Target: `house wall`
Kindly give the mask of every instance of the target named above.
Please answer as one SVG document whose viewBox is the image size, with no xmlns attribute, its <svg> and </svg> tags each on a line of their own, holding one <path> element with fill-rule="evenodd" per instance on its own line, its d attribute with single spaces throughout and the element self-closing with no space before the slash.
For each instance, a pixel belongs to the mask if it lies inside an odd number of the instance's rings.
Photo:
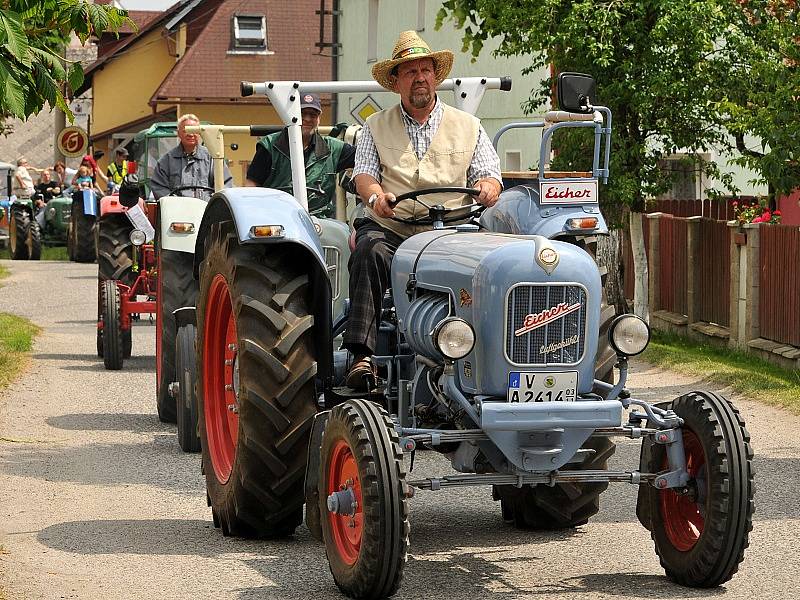
<svg viewBox="0 0 800 600">
<path fill-rule="evenodd" d="M 476 62 L 471 63 L 471 54 L 461 52 L 463 33 L 449 22 L 436 32 L 434 25 L 441 2 L 433 0 L 419 0 L 412 2 L 395 2 L 387 0 L 340 0 L 342 14 L 339 19 L 339 40 L 342 44 L 338 75 L 339 80 L 370 80 L 373 62 L 368 62 L 369 6 L 373 1 L 378 5 L 377 56 L 380 60 L 389 57 L 400 31 L 417 29 L 421 20 L 424 25 L 418 32 L 433 50 L 450 49 L 456 54 L 451 77 L 484 76 L 494 77 L 510 75 L 513 81 L 512 89 L 509 93 L 493 90 L 486 93 L 477 114 L 490 137 L 502 126 L 510 122 L 538 120 L 523 114 L 521 106 L 531 92 L 548 73 L 544 69 L 529 75 L 520 74 L 530 61 L 525 58 L 492 57 L 492 52 L 498 45 L 496 41 L 488 40 Z M 499 150 L 502 168 L 506 169 L 506 151 L 519 151 L 521 155 L 521 168 L 530 168 L 538 158 L 540 129 L 527 129 L 508 132 L 501 138 Z M 368 94 L 339 94 L 337 121 L 355 122 L 350 113 Z M 397 103 L 397 94 L 386 92 L 370 95 L 383 109 Z M 444 92 L 441 98 L 448 103 L 452 103 L 452 92 Z M 423 8 L 422 15 L 418 11 L 419 6 Z"/>
<path fill-rule="evenodd" d="M 123 124 L 145 118 L 153 113 L 148 103 L 153 92 L 158 87 L 175 63 L 175 59 L 170 54 L 167 38 L 162 37 L 162 28 L 157 28 L 119 54 L 94 73 L 92 87 L 95 100 L 92 113 L 91 134 L 94 135 L 113 130 Z"/>
</svg>

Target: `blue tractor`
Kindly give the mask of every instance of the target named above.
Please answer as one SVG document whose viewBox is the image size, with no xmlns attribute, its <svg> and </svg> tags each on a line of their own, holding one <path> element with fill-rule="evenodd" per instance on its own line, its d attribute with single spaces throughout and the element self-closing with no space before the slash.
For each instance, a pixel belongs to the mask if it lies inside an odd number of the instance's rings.
<svg viewBox="0 0 800 600">
<path fill-rule="evenodd" d="M 332 343 L 346 326 L 347 313 L 332 313 L 332 288 L 320 239 L 325 224 L 307 214 L 299 138 L 299 95 L 304 92 L 377 91 L 375 82 L 297 82 L 243 83 L 243 94 L 264 93 L 290 128 L 295 195 L 267 189 L 239 188 L 218 191 L 207 206 L 198 236 L 194 267 L 199 280 L 197 356 L 200 435 L 208 496 L 215 524 L 228 536 L 267 537 L 290 535 L 302 521 L 304 503 L 309 531 L 324 542 L 334 581 L 344 594 L 356 598 L 385 598 L 399 590 L 409 545 L 410 500 L 416 491 L 478 485 L 491 486 L 504 519 L 522 528 L 549 529 L 583 525 L 598 511 L 600 495 L 612 481 L 638 485 L 637 516 L 650 531 L 666 574 L 680 585 L 714 587 L 733 577 L 747 547 L 753 509 L 753 456 L 743 418 L 728 400 L 711 392 L 693 391 L 658 406 L 636 398 L 626 387 L 629 357 L 643 352 L 649 341 L 649 326 L 634 315 L 615 316 L 604 304 L 601 273 L 591 254 L 592 237 L 608 233 L 598 203 L 598 184 L 608 176 L 612 113 L 592 104 L 594 80 L 579 74 L 561 74 L 558 91 L 560 110 L 546 114 L 538 172 L 520 173 L 491 210 L 474 204 L 452 212 L 425 199 L 443 191 L 472 194 L 470 189 L 417 190 L 396 199 L 426 203 L 432 230 L 407 239 L 393 258 L 391 286 L 380 325 L 379 374 L 366 394 L 343 387 L 350 357 Z M 596 138 L 591 173 L 545 171 L 552 133 L 571 126 L 589 128 Z M 438 89 L 454 91 L 456 107 L 474 111 L 486 89 L 509 89 L 508 79 L 464 78 L 446 80 Z M 455 474 L 416 478 L 406 468 L 421 449 L 440 452 L 450 459 Z M 642 440 L 641 462 L 627 470 L 608 470 L 614 436 Z"/>
</svg>

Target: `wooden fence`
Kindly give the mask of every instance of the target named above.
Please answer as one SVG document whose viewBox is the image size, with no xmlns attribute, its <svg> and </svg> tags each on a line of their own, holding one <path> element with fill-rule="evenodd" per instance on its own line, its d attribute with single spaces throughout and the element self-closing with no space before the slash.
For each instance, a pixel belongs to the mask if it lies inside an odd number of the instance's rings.
<svg viewBox="0 0 800 600">
<path fill-rule="evenodd" d="M 697 279 L 698 295 L 696 299 L 697 318 L 701 321 L 728 327 L 730 322 L 730 257 L 731 229 L 726 222 L 703 217 L 698 223 L 697 258 L 697 267 L 699 275 Z"/>
<path fill-rule="evenodd" d="M 659 265 L 660 271 L 659 275 L 660 289 L 657 298 L 658 306 L 653 308 L 660 310 L 664 310 L 681 315 L 688 315 L 687 288 L 687 219 L 676 218 L 671 215 L 664 215 L 658 220 L 659 234 L 659 250 L 660 258 Z"/>
<path fill-rule="evenodd" d="M 800 230 L 797 226 L 780 225 L 760 226 L 760 242 L 759 255 L 760 261 L 759 288 L 760 292 L 759 317 L 760 337 L 766 339 L 794 346 L 800 346 Z"/>
</svg>

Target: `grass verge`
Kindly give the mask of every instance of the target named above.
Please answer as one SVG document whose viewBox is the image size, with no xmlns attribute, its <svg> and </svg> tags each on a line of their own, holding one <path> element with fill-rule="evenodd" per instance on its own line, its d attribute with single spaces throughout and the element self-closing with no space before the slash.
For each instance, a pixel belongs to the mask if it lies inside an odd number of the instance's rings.
<svg viewBox="0 0 800 600">
<path fill-rule="evenodd" d="M 0 313 L 0 389 L 4 388 L 24 367 L 28 360 L 27 353 L 31 350 L 34 336 L 39 332 L 39 328 L 23 318 L 5 313 Z"/>
<path fill-rule="evenodd" d="M 688 375 L 701 376 L 713 382 L 730 388 L 743 395 L 771 405 L 785 408 L 796 414 L 800 414 L 800 371 L 785 369 L 749 354 L 742 352 L 699 343 L 678 335 L 653 332 L 653 338 L 648 348 L 642 355 L 642 359 L 655 365 Z"/>
<path fill-rule="evenodd" d="M 67 246 L 42 246 L 41 253 L 41 260 L 49 260 L 68 261 Z M 7 247 L 0 250 L 0 259 L 11 259 L 9 248 Z"/>
</svg>

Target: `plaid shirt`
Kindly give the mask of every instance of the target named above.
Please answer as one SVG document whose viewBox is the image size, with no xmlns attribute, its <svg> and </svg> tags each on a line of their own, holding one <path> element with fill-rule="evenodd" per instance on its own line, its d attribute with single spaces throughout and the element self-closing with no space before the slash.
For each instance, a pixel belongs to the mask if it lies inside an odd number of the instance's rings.
<svg viewBox="0 0 800 600">
<path fill-rule="evenodd" d="M 483 128 L 480 124 L 476 147 L 467 172 L 467 183 L 470 188 L 479 180 L 489 177 L 494 178 L 502 184 L 500 171 L 499 158 Z M 442 121 L 444 110 L 438 95 L 433 110 L 424 124 L 420 125 L 416 120 L 409 116 L 401 105 L 401 112 L 406 131 L 419 161 L 425 156 Z M 359 134 L 353 172 L 353 177 L 362 173 L 370 175 L 377 181 L 381 181 L 379 155 L 368 125 L 364 125 Z"/>
</svg>

